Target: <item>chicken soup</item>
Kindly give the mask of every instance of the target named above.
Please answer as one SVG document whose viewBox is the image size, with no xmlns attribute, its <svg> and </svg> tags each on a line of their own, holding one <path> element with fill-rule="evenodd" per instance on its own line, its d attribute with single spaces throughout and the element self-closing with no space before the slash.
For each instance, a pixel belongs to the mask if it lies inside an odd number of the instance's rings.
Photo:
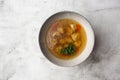
<svg viewBox="0 0 120 80">
<path fill-rule="evenodd" d="M 48 49 L 51 53 L 52 54 L 56 57 L 62 59 L 72 59 L 76 57 L 81 54 L 84 49 L 86 45 L 87 40 L 86 33 L 84 29 L 81 24 L 74 20 L 70 19 L 62 19 L 58 20 L 52 23 L 52 25 L 49 25 L 50 27 L 47 33 L 46 38 L 46 44 L 48 48 Z"/>
</svg>

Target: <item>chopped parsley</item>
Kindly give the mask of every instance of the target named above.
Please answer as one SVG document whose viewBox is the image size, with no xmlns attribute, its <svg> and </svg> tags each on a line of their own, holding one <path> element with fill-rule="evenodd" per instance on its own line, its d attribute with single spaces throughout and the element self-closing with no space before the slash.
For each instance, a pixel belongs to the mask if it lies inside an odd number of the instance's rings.
<svg viewBox="0 0 120 80">
<path fill-rule="evenodd" d="M 64 54 L 69 55 L 74 54 L 75 50 L 75 46 L 71 43 L 66 47 L 62 48 L 60 51 L 61 54 Z"/>
</svg>

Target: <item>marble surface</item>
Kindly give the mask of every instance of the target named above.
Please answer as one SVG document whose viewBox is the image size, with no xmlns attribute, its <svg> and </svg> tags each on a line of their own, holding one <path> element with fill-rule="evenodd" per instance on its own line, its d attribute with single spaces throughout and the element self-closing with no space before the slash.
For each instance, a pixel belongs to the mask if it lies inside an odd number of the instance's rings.
<svg viewBox="0 0 120 80">
<path fill-rule="evenodd" d="M 0 0 L 0 80 L 120 80 L 120 36 L 119 38 L 120 32 L 120 0 Z M 38 36 L 41 26 L 46 19 L 51 15 L 55 13 L 60 11 L 64 11 L 65 10 L 74 11 L 79 13 L 86 17 L 91 23 L 95 32 L 96 40 L 95 46 L 93 51 L 88 59 L 81 64 L 77 66 L 71 67 L 60 67 L 53 64 L 46 59 L 43 55 L 39 47 L 38 40 Z"/>
</svg>

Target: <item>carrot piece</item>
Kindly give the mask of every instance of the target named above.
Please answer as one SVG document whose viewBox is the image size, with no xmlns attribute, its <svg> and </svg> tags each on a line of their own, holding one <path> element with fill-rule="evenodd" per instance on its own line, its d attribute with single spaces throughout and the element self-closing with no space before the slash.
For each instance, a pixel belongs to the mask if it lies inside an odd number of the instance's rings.
<svg viewBox="0 0 120 80">
<path fill-rule="evenodd" d="M 80 31 L 81 27 L 80 24 L 75 25 L 77 26 L 77 31 Z"/>
<path fill-rule="evenodd" d="M 77 47 L 75 51 L 77 54 L 79 51 L 79 49 Z"/>
</svg>

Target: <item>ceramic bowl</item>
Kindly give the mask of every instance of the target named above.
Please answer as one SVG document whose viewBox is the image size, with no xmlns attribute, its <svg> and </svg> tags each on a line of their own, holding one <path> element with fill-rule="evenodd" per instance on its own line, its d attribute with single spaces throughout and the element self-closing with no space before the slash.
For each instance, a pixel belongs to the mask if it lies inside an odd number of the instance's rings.
<svg viewBox="0 0 120 80">
<path fill-rule="evenodd" d="M 95 40 L 94 35 L 94 33 L 92 27 L 86 18 L 79 14 L 75 12 L 67 11 L 62 11 L 64 12 L 59 12 L 54 14 L 47 19 L 42 26 L 40 31 L 39 38 L 39 42 L 40 48 L 45 57 L 50 61 L 55 64 L 61 66 L 73 66 L 79 64 L 88 58 L 88 57 L 92 51 L 94 46 L 94 38 Z M 80 23 L 83 27 L 86 33 L 87 39 L 87 40 L 86 46 L 80 55 L 72 59 L 68 60 L 63 60 L 58 58 L 51 54 L 47 47 L 45 39 L 46 36 L 45 36 L 49 28 L 49 24 L 50 25 L 55 21 L 60 19 L 64 19 L 62 18 L 67 18 L 75 20 Z"/>
</svg>

